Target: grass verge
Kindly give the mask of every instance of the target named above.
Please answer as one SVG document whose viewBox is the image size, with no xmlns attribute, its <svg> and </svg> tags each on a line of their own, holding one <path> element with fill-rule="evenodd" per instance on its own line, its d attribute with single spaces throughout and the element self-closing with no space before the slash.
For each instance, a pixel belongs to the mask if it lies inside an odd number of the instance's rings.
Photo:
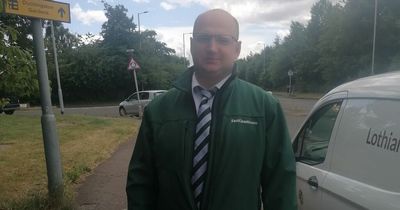
<svg viewBox="0 0 400 210">
<path fill-rule="evenodd" d="M 47 199 L 47 179 L 40 116 L 0 115 L 0 210 L 7 209 L 52 209 Z M 135 137 L 140 122 L 132 118 L 114 118 L 72 115 L 62 116 L 57 114 L 57 130 L 59 138 L 63 170 L 64 188 L 64 200 L 63 205 L 58 209 L 72 209 L 73 193 L 73 185 L 83 174 L 87 174 L 93 169 L 102 161 L 111 156 L 112 152 L 117 148 L 119 144 Z"/>
<path fill-rule="evenodd" d="M 286 92 L 273 91 L 273 95 L 279 96 L 282 97 L 292 98 L 303 99 L 312 99 L 317 100 L 321 98 L 324 94 L 325 93 L 305 93 L 297 92 L 291 95 L 290 95 Z"/>
</svg>

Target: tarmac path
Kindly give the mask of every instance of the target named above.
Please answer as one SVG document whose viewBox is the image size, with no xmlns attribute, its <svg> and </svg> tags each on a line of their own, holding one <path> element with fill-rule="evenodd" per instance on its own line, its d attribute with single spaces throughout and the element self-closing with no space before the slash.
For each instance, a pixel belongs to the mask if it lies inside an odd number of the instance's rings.
<svg viewBox="0 0 400 210">
<path fill-rule="evenodd" d="M 120 210 L 127 209 L 126 196 L 125 192 L 126 176 L 129 162 L 134 146 L 134 140 L 129 140 L 128 142 L 121 144 L 111 157 L 94 169 L 92 174 L 87 177 L 81 185 L 77 187 L 75 205 L 77 210 Z"/>
</svg>

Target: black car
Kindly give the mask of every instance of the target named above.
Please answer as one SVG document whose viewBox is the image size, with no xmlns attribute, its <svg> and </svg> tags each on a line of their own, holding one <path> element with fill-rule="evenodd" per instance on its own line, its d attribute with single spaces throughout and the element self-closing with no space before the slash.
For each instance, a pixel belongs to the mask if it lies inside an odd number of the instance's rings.
<svg viewBox="0 0 400 210">
<path fill-rule="evenodd" d="M 20 108 L 20 104 L 18 99 L 12 99 L 14 100 L 6 99 L 1 100 L 5 102 L 4 104 L 0 104 L 0 115 L 4 110 L 4 113 L 10 115 L 14 113 L 14 111 Z"/>
</svg>

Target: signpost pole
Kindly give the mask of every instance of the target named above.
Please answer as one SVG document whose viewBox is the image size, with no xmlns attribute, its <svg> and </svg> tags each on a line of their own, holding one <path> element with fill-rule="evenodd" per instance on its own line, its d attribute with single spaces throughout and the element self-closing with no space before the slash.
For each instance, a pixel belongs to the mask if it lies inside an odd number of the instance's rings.
<svg viewBox="0 0 400 210">
<path fill-rule="evenodd" d="M 51 32 L 53 48 L 54 56 L 55 67 L 57 80 L 58 87 L 58 91 L 59 103 L 61 111 L 61 114 L 64 114 L 64 107 L 62 91 L 61 86 L 60 79 L 59 68 L 58 64 L 57 53 L 55 41 L 54 32 L 54 28 L 53 21 L 49 21 L 51 22 Z"/>
<path fill-rule="evenodd" d="M 138 109 L 139 107 L 139 117 L 142 117 L 142 108 L 141 104 L 139 91 L 138 86 L 137 78 L 136 73 L 136 69 L 131 70 L 133 71 L 134 76 L 135 84 L 137 95 L 137 99 L 139 104 Z"/>
<path fill-rule="evenodd" d="M 136 72 L 137 69 L 140 69 L 140 66 L 134 61 L 133 56 L 134 49 L 129 49 L 125 50 L 129 53 L 130 53 L 130 59 L 128 65 L 128 71 L 134 71 L 132 72 L 134 79 L 137 96 L 137 98 L 139 105 L 138 104 L 139 113 L 139 117 L 141 118 L 143 113 L 142 110 L 141 102 L 140 100 L 140 96 L 139 92 L 137 79 Z"/>
<path fill-rule="evenodd" d="M 289 80 L 289 84 L 288 91 L 289 95 L 292 95 L 293 94 L 292 81 L 292 77 L 294 73 L 292 70 L 289 70 L 288 72 Z"/>
<path fill-rule="evenodd" d="M 47 171 L 48 183 L 49 197 L 52 204 L 58 205 L 63 197 L 63 187 L 62 170 L 60 156 L 59 144 L 55 117 L 53 113 L 52 108 L 48 78 L 47 64 L 44 49 L 44 45 L 41 20 L 40 19 L 32 18 L 34 48 L 38 76 L 40 92 L 40 97 L 42 108 L 42 114 L 41 118 L 42 132 L 43 137 L 45 154 Z"/>
</svg>

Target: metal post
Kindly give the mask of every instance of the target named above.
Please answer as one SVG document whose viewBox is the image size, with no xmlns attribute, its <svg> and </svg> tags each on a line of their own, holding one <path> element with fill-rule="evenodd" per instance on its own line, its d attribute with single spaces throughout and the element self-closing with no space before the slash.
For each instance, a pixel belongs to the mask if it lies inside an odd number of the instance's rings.
<svg viewBox="0 0 400 210">
<path fill-rule="evenodd" d="M 264 73 L 266 70 L 266 65 L 265 67 L 266 61 L 266 46 L 264 42 L 264 58 L 263 63 Z"/>
<path fill-rule="evenodd" d="M 139 48 L 141 51 L 141 39 L 140 24 L 140 14 L 142 13 L 139 13 L 137 14 L 138 18 L 138 25 L 139 39 Z"/>
<path fill-rule="evenodd" d="M 61 87 L 60 78 L 58 62 L 57 55 L 56 45 L 55 43 L 54 28 L 53 21 L 49 21 L 51 22 L 51 33 L 53 46 L 54 58 L 56 73 L 58 89 L 58 94 L 59 102 L 61 110 L 61 114 L 64 114 L 64 107 L 62 91 Z"/>
<path fill-rule="evenodd" d="M 372 75 L 374 75 L 374 64 L 375 54 L 375 50 L 376 34 L 376 28 L 377 12 L 377 7 L 378 5 L 377 0 L 375 0 L 375 6 L 374 21 L 373 38 L 373 44 L 372 57 L 371 74 Z"/>
<path fill-rule="evenodd" d="M 292 90 L 292 84 L 291 77 L 293 76 L 294 72 L 291 70 L 288 71 L 289 81 L 289 85 L 288 90 L 289 88 L 288 92 L 290 96 L 291 95 L 293 91 Z"/>
<path fill-rule="evenodd" d="M 183 51 L 184 65 L 185 69 L 186 68 L 186 64 L 185 49 L 185 33 L 183 33 Z"/>
<path fill-rule="evenodd" d="M 142 11 L 144 12 L 140 12 L 137 14 L 138 18 L 138 25 L 139 39 L 139 49 L 141 49 L 141 38 L 140 23 L 140 14 L 144 14 L 149 12 L 147 11 Z"/>
<path fill-rule="evenodd" d="M 135 84 L 137 95 L 137 99 L 139 104 L 138 109 L 139 107 L 139 117 L 142 117 L 142 108 L 140 99 L 139 94 L 140 96 L 138 86 L 137 80 L 136 71 L 134 68 L 133 72 L 134 76 Z"/>
<path fill-rule="evenodd" d="M 59 144 L 55 117 L 52 111 L 52 106 L 51 101 L 46 59 L 44 49 L 44 45 L 41 20 L 40 19 L 32 18 L 34 49 L 40 90 L 40 97 L 42 108 L 42 114 L 41 118 L 42 132 L 44 144 L 47 172 L 49 196 L 50 200 L 56 204 L 58 204 L 63 195 L 63 187 L 62 170 L 60 156 Z"/>
<path fill-rule="evenodd" d="M 193 33 L 183 33 L 183 51 L 184 63 L 185 69 L 187 66 L 186 62 L 185 49 L 185 35 L 191 34 Z"/>
</svg>

